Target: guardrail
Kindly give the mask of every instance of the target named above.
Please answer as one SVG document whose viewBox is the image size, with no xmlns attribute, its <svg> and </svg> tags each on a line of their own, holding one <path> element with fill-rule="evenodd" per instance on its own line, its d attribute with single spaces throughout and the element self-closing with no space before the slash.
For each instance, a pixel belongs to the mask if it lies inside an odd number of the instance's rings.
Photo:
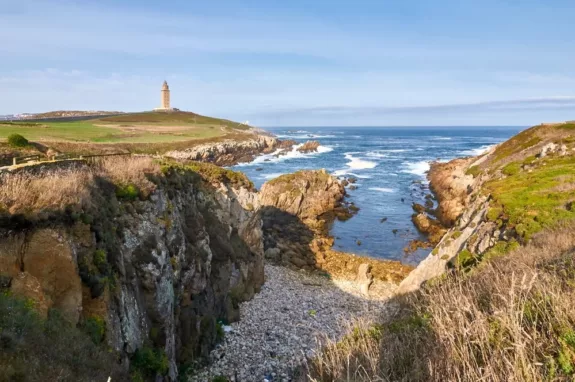
<svg viewBox="0 0 575 382">
<path fill-rule="evenodd" d="M 32 155 L 17 157 L 12 157 L 12 166 L 15 166 L 19 164 L 24 164 L 32 162 L 36 163 L 49 162 L 55 162 L 67 160 L 94 160 L 101 157 L 120 156 L 132 155 L 132 153 L 113 153 L 109 154 L 80 155 L 74 156 L 67 154 L 58 154 L 50 157 L 46 157 L 38 154 L 36 155 Z"/>
</svg>

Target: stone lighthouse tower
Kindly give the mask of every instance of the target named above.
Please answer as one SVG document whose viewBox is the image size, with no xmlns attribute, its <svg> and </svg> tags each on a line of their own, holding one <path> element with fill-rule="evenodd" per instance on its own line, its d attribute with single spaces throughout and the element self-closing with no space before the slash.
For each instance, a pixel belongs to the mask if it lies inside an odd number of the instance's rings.
<svg viewBox="0 0 575 382">
<path fill-rule="evenodd" d="M 166 110 L 171 110 L 170 103 L 170 92 L 169 87 L 166 81 L 163 82 L 161 93 L 161 109 Z"/>
</svg>

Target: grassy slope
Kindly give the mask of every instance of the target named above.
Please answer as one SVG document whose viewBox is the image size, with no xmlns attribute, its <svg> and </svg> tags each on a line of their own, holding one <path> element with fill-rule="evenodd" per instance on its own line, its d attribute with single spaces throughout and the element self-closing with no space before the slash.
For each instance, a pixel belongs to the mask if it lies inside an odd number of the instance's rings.
<svg viewBox="0 0 575 382">
<path fill-rule="evenodd" d="M 245 130 L 249 128 L 236 122 L 203 116 L 188 112 L 148 112 L 144 113 L 133 113 L 110 117 L 82 121 L 60 122 L 28 122 L 0 123 L 0 138 L 5 138 L 12 133 L 18 133 L 33 141 L 53 141 L 103 143 L 155 143 L 178 142 L 222 136 L 234 129 L 240 129 Z M 137 128 L 144 126 L 166 127 L 164 131 L 147 131 Z M 179 126 L 176 130 L 169 127 Z"/>
<path fill-rule="evenodd" d="M 380 325 L 355 325 L 346 340 L 328 345 L 324 353 L 312 363 L 311 372 L 316 380 L 335 381 L 353 380 L 358 381 L 442 381 L 446 380 L 475 381 L 479 380 L 502 381 L 559 381 L 575 379 L 575 207 L 575 123 L 553 126 L 536 126 L 524 131 L 502 144 L 480 165 L 468 170 L 468 175 L 490 174 L 481 192 L 491 195 L 490 208 L 486 217 L 505 231 L 504 238 L 483 256 L 483 261 L 465 273 L 455 271 L 442 279 L 434 280 L 412 295 L 395 299 L 401 308 L 396 316 Z M 567 146 L 566 154 L 554 153 L 540 158 L 537 154 L 549 143 Z"/>
</svg>

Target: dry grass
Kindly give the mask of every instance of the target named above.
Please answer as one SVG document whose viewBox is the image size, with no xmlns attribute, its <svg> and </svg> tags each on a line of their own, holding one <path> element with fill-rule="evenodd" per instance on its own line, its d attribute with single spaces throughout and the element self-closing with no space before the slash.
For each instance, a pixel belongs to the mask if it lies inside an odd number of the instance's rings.
<svg viewBox="0 0 575 382">
<path fill-rule="evenodd" d="M 90 186 L 94 181 L 93 174 L 85 169 L 55 169 L 38 174 L 23 172 L 13 174 L 5 173 L 0 175 L 0 208 L 6 210 L 11 214 L 29 213 L 34 211 L 47 210 L 62 210 L 71 205 L 90 206 Z"/>
<path fill-rule="evenodd" d="M 311 380 L 321 381 L 572 381 L 575 373 L 575 237 L 573 224 L 553 231 L 543 232 L 535 236 L 529 245 L 483 265 L 467 275 L 451 275 L 442 280 L 436 281 L 417 294 L 396 299 L 402 308 L 394 318 L 379 326 L 357 326 L 343 341 L 328 344 L 323 352 L 310 366 Z"/>
<path fill-rule="evenodd" d="M 148 177 L 161 174 L 160 167 L 150 157 L 115 157 L 99 160 L 88 166 L 65 168 L 58 168 L 41 171 L 22 171 L 15 173 L 4 173 L 0 175 L 0 210 L 4 210 L 12 215 L 21 214 L 32 216 L 43 211 L 63 211 L 70 207 L 86 210 L 92 206 L 93 191 L 96 185 L 96 178 L 102 178 L 109 181 L 119 187 L 136 186 L 141 196 L 146 197 L 155 190 L 156 186 Z"/>
<path fill-rule="evenodd" d="M 115 185 L 123 186 L 134 185 L 139 189 L 142 195 L 146 197 L 155 190 L 156 185 L 147 178 L 151 175 L 160 175 L 161 171 L 160 167 L 152 158 L 143 156 L 134 157 L 109 157 L 95 162 L 95 171 L 101 176 L 111 180 Z"/>
</svg>

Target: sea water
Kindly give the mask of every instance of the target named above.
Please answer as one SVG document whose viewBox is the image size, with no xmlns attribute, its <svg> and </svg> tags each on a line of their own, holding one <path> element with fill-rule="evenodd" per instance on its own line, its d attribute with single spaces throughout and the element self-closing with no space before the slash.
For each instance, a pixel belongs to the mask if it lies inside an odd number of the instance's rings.
<svg viewBox="0 0 575 382">
<path fill-rule="evenodd" d="M 244 172 L 258 188 L 265 182 L 276 177 L 302 169 L 325 169 L 337 177 L 356 177 L 355 190 L 348 189 L 348 199 L 361 209 L 354 217 L 344 222 L 335 221 L 330 231 L 335 238 L 334 249 L 379 258 L 399 260 L 411 264 L 416 264 L 430 252 L 425 249 L 406 255 L 404 249 L 412 239 L 425 239 L 415 228 L 411 221 L 413 203 L 424 204 L 428 186 L 426 175 L 431 160 L 446 161 L 458 157 L 479 155 L 490 147 L 505 140 L 521 131 L 525 127 L 333 127 L 295 128 L 265 128 L 281 139 L 293 139 L 300 144 L 308 140 L 316 140 L 321 143 L 316 153 L 303 154 L 294 149 L 286 155 L 277 157 L 272 154 L 259 156 L 254 162 L 236 165 L 232 169 Z"/>
</svg>

